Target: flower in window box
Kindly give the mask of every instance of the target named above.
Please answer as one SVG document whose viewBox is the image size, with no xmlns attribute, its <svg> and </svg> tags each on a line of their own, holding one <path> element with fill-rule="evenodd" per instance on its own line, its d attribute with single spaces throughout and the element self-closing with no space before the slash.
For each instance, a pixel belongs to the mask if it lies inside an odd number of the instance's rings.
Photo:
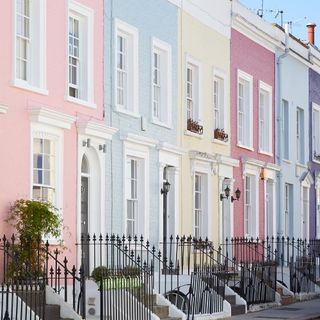
<svg viewBox="0 0 320 320">
<path fill-rule="evenodd" d="M 222 129 L 216 128 L 214 131 L 214 138 L 222 141 L 227 142 L 228 140 L 228 135 L 229 134 L 225 133 L 224 129 Z"/>
<path fill-rule="evenodd" d="M 198 134 L 203 134 L 203 126 L 202 126 L 196 121 L 190 118 L 187 121 L 187 130 Z"/>
</svg>

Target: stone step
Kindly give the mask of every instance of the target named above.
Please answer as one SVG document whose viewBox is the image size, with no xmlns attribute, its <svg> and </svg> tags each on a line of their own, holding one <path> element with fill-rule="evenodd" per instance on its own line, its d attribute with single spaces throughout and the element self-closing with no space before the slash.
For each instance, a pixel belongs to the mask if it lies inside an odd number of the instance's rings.
<svg viewBox="0 0 320 320">
<path fill-rule="evenodd" d="M 282 295 L 281 298 L 281 304 L 283 305 L 287 305 L 292 304 L 296 302 L 295 299 L 295 297 L 290 295 Z"/>
<path fill-rule="evenodd" d="M 153 313 L 157 315 L 160 319 L 164 319 L 169 317 L 169 307 L 167 306 L 159 305 L 155 305 L 151 308 L 153 309 Z"/>
<path fill-rule="evenodd" d="M 236 296 L 234 295 L 226 295 L 225 298 L 226 301 L 228 302 L 232 305 L 236 305 Z"/>
<path fill-rule="evenodd" d="M 48 320 L 59 320 L 60 318 L 60 306 L 58 305 L 45 305 L 45 319 Z"/>
<path fill-rule="evenodd" d="M 246 308 L 245 310 L 245 305 L 231 305 L 231 314 L 232 316 L 237 315 L 245 314 Z"/>
</svg>

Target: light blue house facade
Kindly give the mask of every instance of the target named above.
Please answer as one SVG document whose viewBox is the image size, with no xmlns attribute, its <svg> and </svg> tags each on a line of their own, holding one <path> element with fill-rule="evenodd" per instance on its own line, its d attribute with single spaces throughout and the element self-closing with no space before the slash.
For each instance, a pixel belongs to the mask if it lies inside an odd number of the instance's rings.
<svg viewBox="0 0 320 320">
<path fill-rule="evenodd" d="M 283 39 L 288 45 L 278 50 L 276 61 L 277 75 L 277 97 L 276 120 L 276 160 L 281 169 L 278 175 L 277 187 L 279 196 L 277 206 L 277 235 L 286 237 L 305 238 L 309 238 L 309 193 L 313 180 L 308 168 L 309 156 L 309 107 L 308 94 L 309 90 L 308 49 L 303 43 L 287 35 L 283 31 Z"/>
<path fill-rule="evenodd" d="M 178 16 L 177 7 L 168 0 L 105 0 L 105 31 L 104 35 L 105 49 L 105 80 L 105 116 L 108 125 L 118 129 L 112 142 L 106 146 L 107 160 L 106 211 L 107 231 L 115 233 L 133 235 L 138 234 L 156 241 L 164 235 L 163 227 L 167 227 L 168 234 L 177 233 L 179 214 L 179 191 L 181 152 L 177 145 L 178 138 L 177 125 L 177 72 Z M 163 195 L 161 191 L 166 180 L 170 183 L 166 216 L 163 215 Z"/>
</svg>

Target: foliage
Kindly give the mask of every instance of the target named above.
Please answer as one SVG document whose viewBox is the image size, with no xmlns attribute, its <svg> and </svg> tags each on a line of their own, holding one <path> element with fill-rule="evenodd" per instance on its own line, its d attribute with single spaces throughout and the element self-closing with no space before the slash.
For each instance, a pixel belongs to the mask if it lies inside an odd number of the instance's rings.
<svg viewBox="0 0 320 320">
<path fill-rule="evenodd" d="M 110 272 L 108 268 L 104 266 L 101 266 L 97 267 L 93 270 L 91 275 L 95 282 L 97 283 L 99 282 L 105 278 L 109 276 Z"/>
<path fill-rule="evenodd" d="M 9 216 L 6 221 L 13 226 L 16 230 L 19 240 L 19 244 L 13 244 L 11 248 L 12 263 L 9 266 L 9 277 L 14 277 L 25 278 L 28 276 L 38 276 L 43 274 L 43 267 L 45 258 L 45 254 L 43 238 L 48 236 L 58 238 L 61 234 L 62 221 L 58 209 L 54 207 L 51 203 L 32 200 L 19 199 L 14 202 L 9 211 Z"/>
<path fill-rule="evenodd" d="M 100 281 L 109 277 L 115 277 L 113 278 L 122 277 L 135 277 L 140 275 L 140 269 L 136 266 L 126 266 L 122 268 L 116 269 L 111 269 L 105 266 L 99 266 L 94 269 L 91 274 L 92 277 L 96 283 L 99 283 Z"/>
<path fill-rule="evenodd" d="M 14 202 L 10 209 L 9 213 L 9 217 L 7 220 L 10 224 L 14 226 L 16 230 L 19 235 L 21 241 L 32 239 L 40 239 L 47 236 L 59 237 L 61 233 L 61 228 L 62 222 L 57 208 L 54 207 L 51 203 L 47 202 L 43 202 L 35 200 L 29 200 L 19 199 Z"/>
</svg>

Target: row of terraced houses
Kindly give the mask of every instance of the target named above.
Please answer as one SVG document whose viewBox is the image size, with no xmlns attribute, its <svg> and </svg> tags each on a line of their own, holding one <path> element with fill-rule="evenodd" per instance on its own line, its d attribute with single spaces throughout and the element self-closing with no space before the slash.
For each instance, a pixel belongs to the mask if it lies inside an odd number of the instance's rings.
<svg viewBox="0 0 320 320">
<path fill-rule="evenodd" d="M 0 38 L 3 44 L 0 55 L 0 103 L 1 169 L 0 189 L 1 235 L 12 231 L 4 221 L 10 206 L 17 198 L 31 198 L 50 201 L 60 210 L 64 225 L 63 238 L 70 260 L 79 263 L 78 250 L 72 249 L 84 234 L 111 234 L 140 235 L 154 243 L 162 242 L 171 235 L 190 235 L 219 244 L 232 237 L 262 238 L 275 236 L 314 239 L 320 237 L 320 52 L 314 42 L 315 24 L 309 23 L 306 29 L 306 40 L 297 39 L 283 27 L 266 22 L 246 8 L 237 0 L 63 0 L 59 1 L 37 0 L 5 0 L 0 11 Z"/>
</svg>

